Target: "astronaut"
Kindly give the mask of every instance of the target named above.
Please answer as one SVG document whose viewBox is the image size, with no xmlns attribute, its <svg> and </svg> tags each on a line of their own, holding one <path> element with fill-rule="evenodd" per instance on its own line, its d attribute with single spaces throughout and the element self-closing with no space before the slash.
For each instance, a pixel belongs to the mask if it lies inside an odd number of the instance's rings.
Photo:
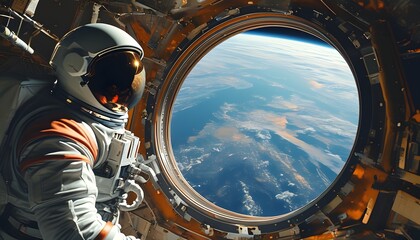
<svg viewBox="0 0 420 240">
<path fill-rule="evenodd" d="M 136 143 L 137 138 L 124 129 L 128 118 L 128 110 L 137 104 L 142 96 L 145 84 L 145 70 L 142 64 L 143 51 L 141 47 L 128 33 L 114 26 L 100 23 L 81 26 L 67 33 L 56 46 L 49 63 L 55 71 L 57 80 L 52 89 L 40 94 L 21 107 L 16 114 L 7 140 L 7 144 L 2 153 L 2 161 L 7 160 L 2 170 L 3 185 L 1 194 L 7 197 L 7 204 L 0 218 L 0 239 L 137 239 L 132 236 L 125 236 L 120 230 L 118 223 L 118 209 L 120 205 L 128 207 L 125 201 L 127 182 L 123 180 L 130 174 L 130 170 L 135 169 L 133 160 L 117 154 L 120 159 L 110 158 L 113 143 L 127 143 L 131 146 Z M 140 194 L 142 190 L 131 181 L 131 189 Z"/>
</svg>

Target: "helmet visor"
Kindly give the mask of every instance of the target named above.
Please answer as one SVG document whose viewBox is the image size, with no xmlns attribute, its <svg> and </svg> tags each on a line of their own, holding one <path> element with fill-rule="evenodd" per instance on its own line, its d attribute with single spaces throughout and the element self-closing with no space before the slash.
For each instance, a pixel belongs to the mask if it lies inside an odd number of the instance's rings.
<svg viewBox="0 0 420 240">
<path fill-rule="evenodd" d="M 88 68 L 88 72 L 85 78 L 88 86 L 95 97 L 102 105 L 116 113 L 125 113 L 139 101 L 142 95 L 144 87 L 144 79 L 145 77 L 143 65 L 139 53 L 132 51 L 117 51 L 99 56 L 92 61 Z"/>
</svg>

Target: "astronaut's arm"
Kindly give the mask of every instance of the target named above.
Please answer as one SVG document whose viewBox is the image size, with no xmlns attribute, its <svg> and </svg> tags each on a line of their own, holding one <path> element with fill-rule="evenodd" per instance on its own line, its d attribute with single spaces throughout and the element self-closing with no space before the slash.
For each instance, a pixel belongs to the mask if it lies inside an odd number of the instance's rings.
<svg viewBox="0 0 420 240">
<path fill-rule="evenodd" d="M 26 161 L 21 164 L 21 169 L 24 173 L 24 178 L 28 186 L 29 201 L 36 218 L 42 236 L 47 239 L 133 239 L 122 234 L 117 226 L 107 223 L 102 220 L 95 207 L 97 192 L 94 173 L 87 157 L 82 154 L 78 153 L 76 144 L 62 141 L 53 138 L 31 146 L 31 150 L 29 155 L 36 155 L 40 156 L 40 153 L 45 152 L 45 145 L 51 146 L 55 144 L 55 149 L 60 148 L 67 151 L 60 151 L 47 154 L 41 154 L 43 157 Z"/>
<path fill-rule="evenodd" d="M 109 223 L 102 221 L 95 208 L 96 194 L 95 178 L 89 164 L 81 161 L 66 161 L 60 160 L 54 160 L 28 168 L 25 175 L 25 180 L 28 184 L 29 197 L 42 235 L 46 239 L 94 239 L 99 235 L 101 239 L 125 239 L 124 235 L 120 233 L 119 228 Z"/>
</svg>

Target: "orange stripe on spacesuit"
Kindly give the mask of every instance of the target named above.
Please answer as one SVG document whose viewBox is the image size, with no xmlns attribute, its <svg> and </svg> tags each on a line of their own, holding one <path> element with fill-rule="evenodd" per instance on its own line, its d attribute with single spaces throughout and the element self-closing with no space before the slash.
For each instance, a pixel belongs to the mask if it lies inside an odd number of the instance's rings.
<svg viewBox="0 0 420 240">
<path fill-rule="evenodd" d="M 67 138 L 72 140 L 79 144 L 85 146 L 91 153 L 95 161 L 97 157 L 98 153 L 98 147 L 95 140 L 83 125 L 83 124 L 72 119 L 67 116 L 57 116 L 60 115 L 65 115 L 61 113 L 55 113 L 54 116 L 49 115 L 41 117 L 36 120 L 32 123 L 27 126 L 22 135 L 20 144 L 18 146 L 24 147 L 27 144 L 35 140 L 50 136 L 57 136 Z"/>
<path fill-rule="evenodd" d="M 47 129 L 42 131 L 42 133 L 47 134 L 62 134 L 86 146 L 92 154 L 94 159 L 96 160 L 98 151 L 98 148 L 95 141 L 94 141 L 89 133 L 88 133 L 83 125 L 73 120 L 69 119 L 61 119 L 58 121 L 54 121 L 51 123 L 52 129 Z"/>
<path fill-rule="evenodd" d="M 111 230 L 114 225 L 110 222 L 108 221 L 103 228 L 99 233 L 95 239 L 96 240 L 101 240 L 105 239 Z"/>
<path fill-rule="evenodd" d="M 55 160 L 63 160 L 80 161 L 87 162 L 85 163 L 91 164 L 91 162 L 86 156 L 80 155 L 64 154 L 66 155 L 61 155 L 47 156 L 39 158 L 27 160 L 20 164 L 20 171 L 23 172 L 27 170 L 28 168 L 38 164 L 41 164 L 48 161 Z"/>
</svg>

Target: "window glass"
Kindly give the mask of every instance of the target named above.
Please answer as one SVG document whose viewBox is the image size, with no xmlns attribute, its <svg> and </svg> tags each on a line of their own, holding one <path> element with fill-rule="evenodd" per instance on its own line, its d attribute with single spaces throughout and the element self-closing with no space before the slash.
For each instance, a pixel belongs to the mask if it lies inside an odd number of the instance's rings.
<svg viewBox="0 0 420 240">
<path fill-rule="evenodd" d="M 359 116 L 359 103 L 357 87 L 349 66 L 337 50 L 327 44 L 300 34 L 279 35 L 278 31 L 271 29 L 238 34 L 226 40 L 207 53 L 195 66 L 184 81 L 174 103 L 171 122 L 171 141 L 174 155 L 179 169 L 190 185 L 200 194 L 211 202 L 223 208 L 239 213 L 256 216 L 272 216 L 285 214 L 304 206 L 317 197 L 330 186 L 342 169 L 353 146 L 358 126 Z"/>
</svg>

